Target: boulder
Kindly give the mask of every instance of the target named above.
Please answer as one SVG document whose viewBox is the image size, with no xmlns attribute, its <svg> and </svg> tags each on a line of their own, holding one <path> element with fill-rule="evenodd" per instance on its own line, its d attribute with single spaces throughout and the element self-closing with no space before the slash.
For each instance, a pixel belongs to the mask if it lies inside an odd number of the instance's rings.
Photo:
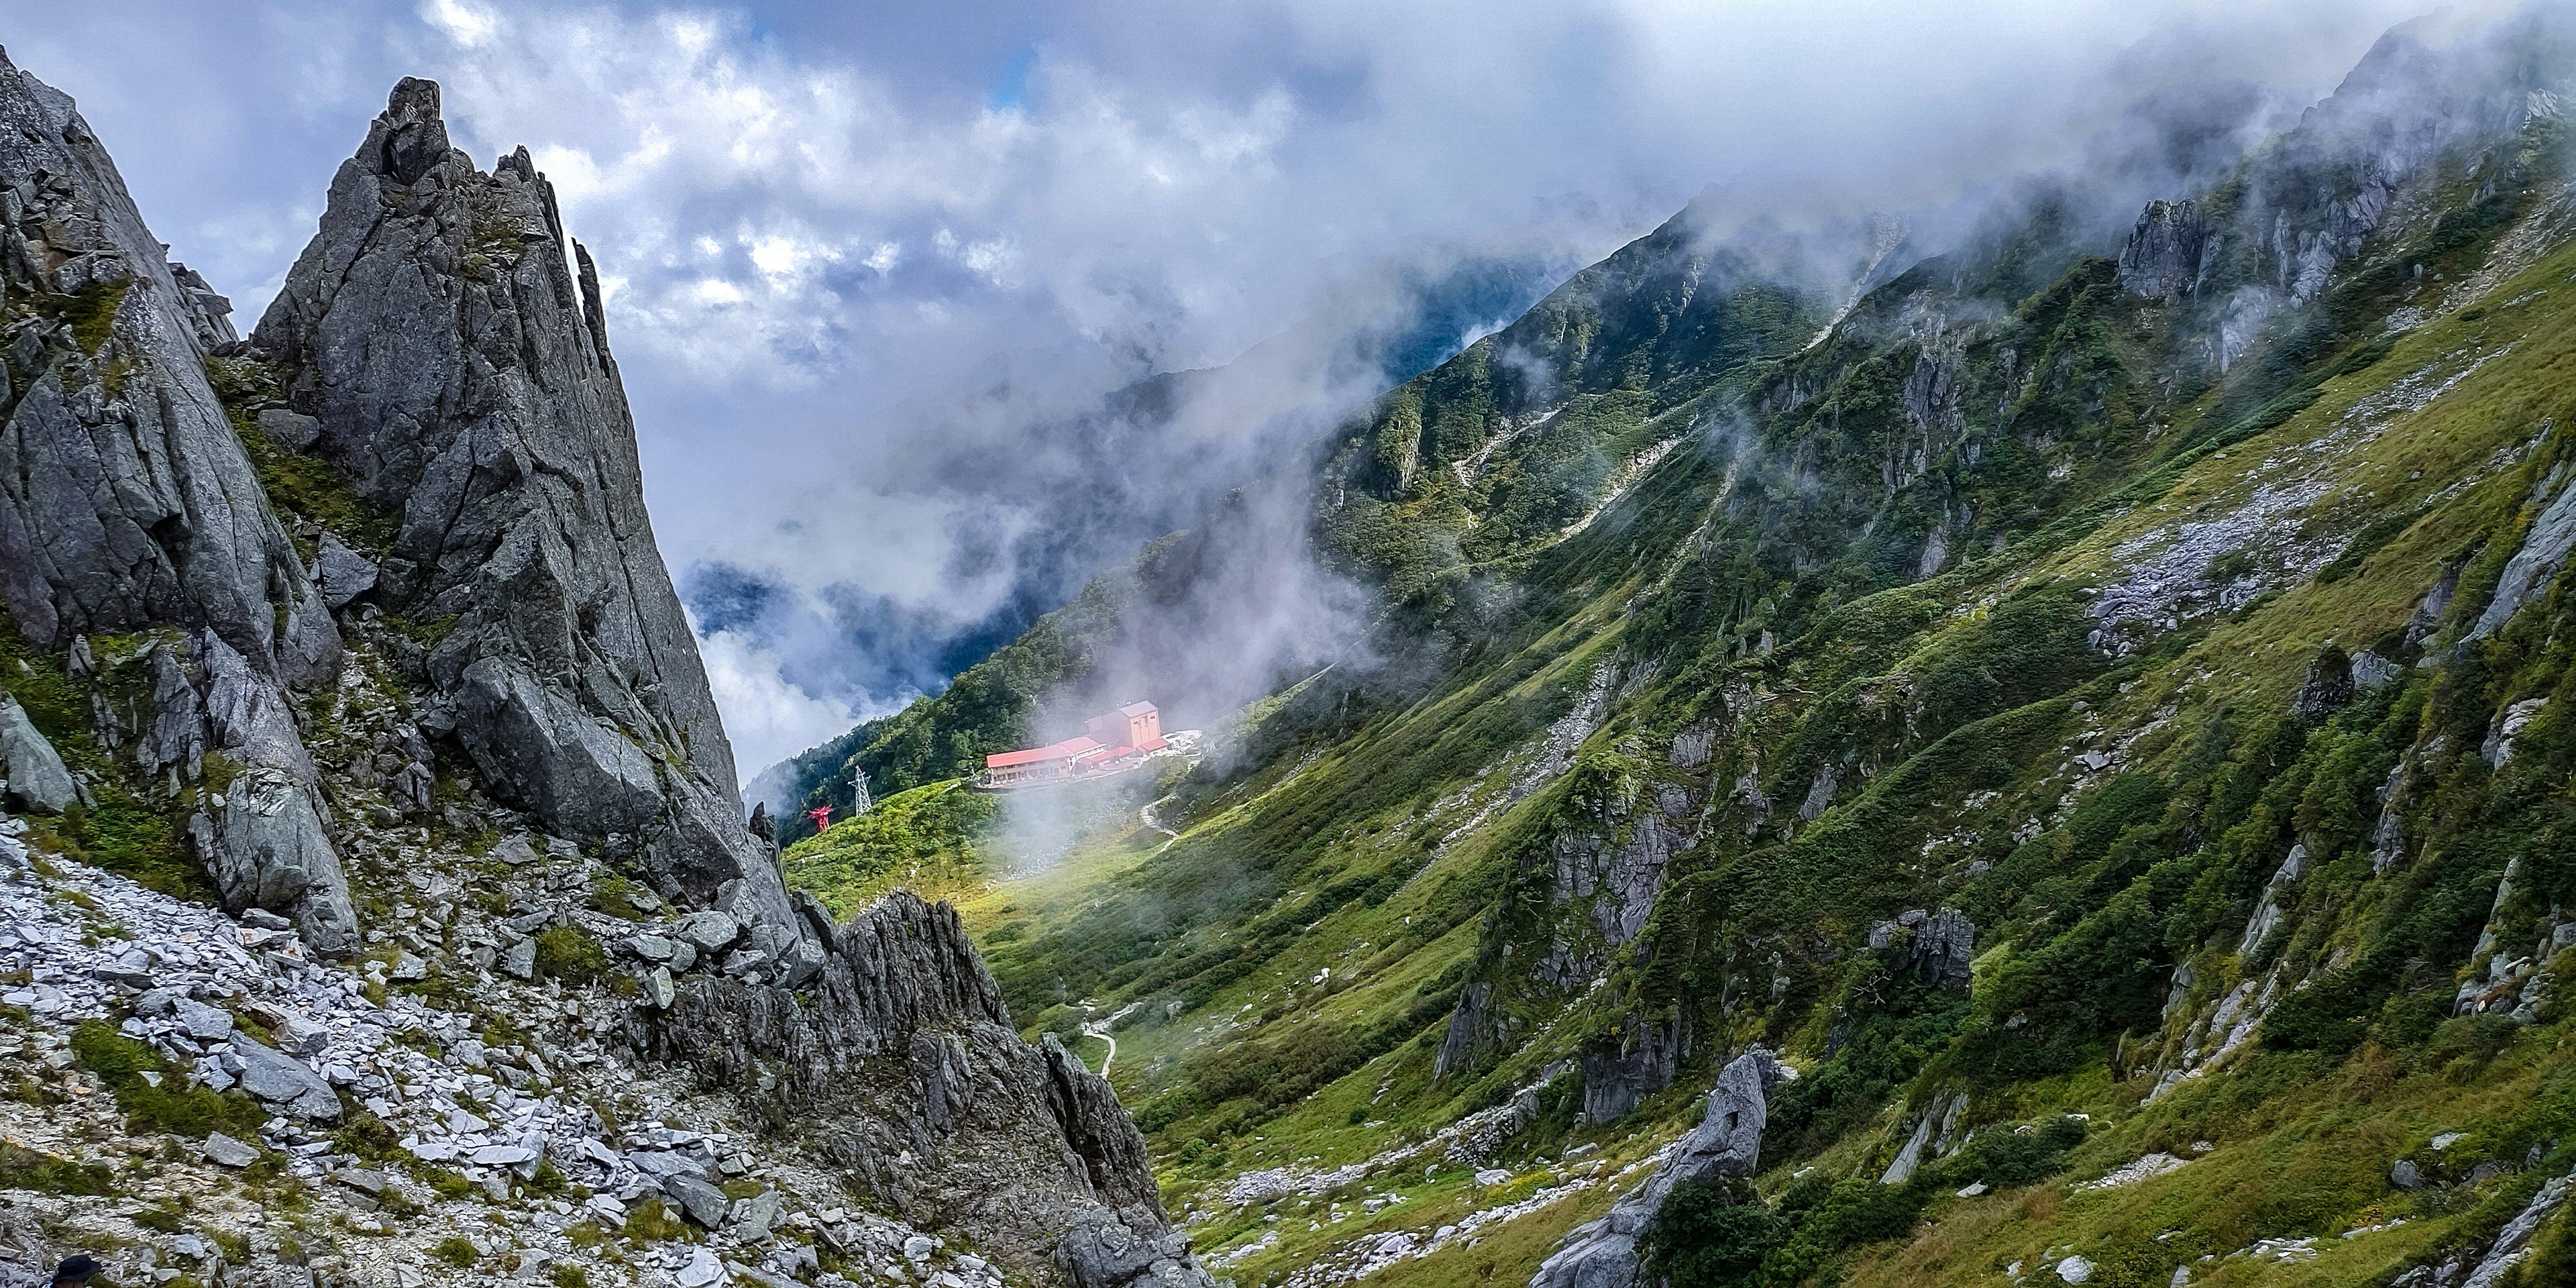
<svg viewBox="0 0 2576 1288">
<path fill-rule="evenodd" d="M 766 1240 L 783 1211 L 783 1201 L 777 1189 L 766 1189 L 755 1196 L 744 1199 L 735 1204 L 733 1215 L 735 1237 L 746 1243 L 759 1243 Z"/>
<path fill-rule="evenodd" d="M 1646 1182 L 1620 1199 L 1605 1217 L 1576 1228 L 1530 1281 L 1531 1288 L 1632 1288 L 1642 1282 L 1637 1240 L 1650 1228 L 1672 1189 L 1683 1182 L 1710 1176 L 1749 1178 L 1757 1168 L 1769 1088 L 1783 1075 L 1783 1068 L 1770 1053 L 1757 1047 L 1726 1065 L 1707 1099 L 1702 1120 Z"/>
<path fill-rule="evenodd" d="M 261 411 L 256 418 L 256 426 L 262 435 L 278 446 L 292 452 L 302 452 L 310 448 L 320 436 L 321 424 L 316 418 L 282 408 L 269 408 Z"/>
<path fill-rule="evenodd" d="M 337 1121 L 341 1114 L 341 1104 L 329 1084 L 304 1063 L 236 1032 L 231 1036 L 230 1051 L 243 1067 L 236 1074 L 244 1091 L 287 1116 L 317 1122 Z"/>
<path fill-rule="evenodd" d="M 0 691 L 0 769 L 5 769 L 8 803 L 15 808 L 44 813 L 60 813 L 78 800 L 78 789 L 63 760 L 14 697 Z"/>
<path fill-rule="evenodd" d="M 357 921 L 343 870 L 327 835 L 311 790 L 285 771 L 253 768 L 238 774 L 208 813 L 193 816 L 189 835 L 228 909 L 262 908 L 287 914 L 312 951 L 330 957 L 347 956 L 359 947 Z"/>
<path fill-rule="evenodd" d="M 235 1023 L 233 1016 L 224 1010 L 183 997 L 176 1000 L 174 1017 L 184 1032 L 192 1039 L 203 1045 L 228 1041 L 233 1034 Z"/>
<path fill-rule="evenodd" d="M 258 1148 L 221 1132 L 212 1132 L 206 1137 L 202 1147 L 206 1159 L 224 1167 L 239 1169 L 256 1162 L 261 1154 Z"/>
<path fill-rule="evenodd" d="M 729 913 L 707 909 L 682 918 L 671 927 L 671 937 L 689 944 L 702 954 L 714 954 L 734 943 L 743 933 L 742 923 Z"/>
<path fill-rule="evenodd" d="M 343 608 L 374 587 L 379 577 L 379 569 L 373 561 L 353 550 L 332 533 L 325 531 L 319 541 L 316 562 L 318 580 L 325 603 L 334 611 Z"/>
<path fill-rule="evenodd" d="M 717 1229 L 723 1224 L 730 1210 L 731 1202 L 719 1188 L 698 1176 L 682 1174 L 661 1177 L 661 1189 L 678 1204 L 688 1218 L 704 1228 Z"/>
</svg>

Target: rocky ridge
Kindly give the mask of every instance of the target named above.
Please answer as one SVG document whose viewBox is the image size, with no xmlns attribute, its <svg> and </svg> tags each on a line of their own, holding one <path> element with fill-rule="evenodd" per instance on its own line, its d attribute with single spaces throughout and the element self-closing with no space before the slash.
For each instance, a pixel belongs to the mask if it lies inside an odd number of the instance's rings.
<svg viewBox="0 0 2576 1288">
<path fill-rule="evenodd" d="M 129 1270 L 160 1280 L 400 1285 L 476 1281 L 496 1268 L 558 1283 L 1023 1283 L 1180 1288 L 1209 1282 L 1160 1210 L 1139 1137 L 1107 1085 L 1057 1049 L 1023 1042 L 950 911 L 896 896 L 839 923 L 785 888 L 773 842 L 740 821 L 729 748 L 644 512 L 634 442 L 595 276 L 523 149 L 486 174 L 446 143 L 435 84 L 405 80 L 337 180 L 319 234 L 251 340 L 238 339 L 203 279 L 165 260 L 70 101 L 0 59 L 6 386 L 0 556 L 12 633 L 0 739 L 17 816 L 0 825 L 10 922 L 0 971 L 23 1103 L 0 1111 L 36 1194 L 0 1221 L 28 1265 L 70 1240 L 129 1249 Z M 123 1199 L 156 1187 L 181 1209 Z"/>
</svg>

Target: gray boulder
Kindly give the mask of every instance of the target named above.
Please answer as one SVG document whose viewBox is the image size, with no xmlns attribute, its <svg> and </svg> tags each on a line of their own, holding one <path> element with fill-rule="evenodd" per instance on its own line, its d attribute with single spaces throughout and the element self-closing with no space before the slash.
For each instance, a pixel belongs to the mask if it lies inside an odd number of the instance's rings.
<svg viewBox="0 0 2576 1288">
<path fill-rule="evenodd" d="M 15 698 L 0 691 L 0 769 L 6 769 L 8 802 L 15 808 L 45 813 L 60 813 L 78 800 L 78 789 L 62 759 Z"/>
<path fill-rule="evenodd" d="M 209 815 L 201 812 L 190 821 L 190 836 L 227 909 L 262 908 L 288 915 L 311 950 L 326 956 L 345 956 L 358 948 L 358 927 L 345 876 L 327 836 L 312 790 L 284 771 L 251 768 L 235 777 Z"/>
<path fill-rule="evenodd" d="M 342 609 L 375 586 L 380 571 L 373 561 L 353 550 L 332 533 L 325 531 L 319 541 L 316 560 L 317 575 L 324 601 L 333 610 Z"/>
<path fill-rule="evenodd" d="M 202 1146 L 206 1159 L 224 1167 L 237 1169 L 247 1167 L 258 1160 L 260 1153 L 256 1147 L 221 1132 L 212 1132 L 206 1138 Z"/>
<path fill-rule="evenodd" d="M 707 907 L 727 882 L 744 882 L 753 916 L 789 941 L 801 935 L 777 867 L 741 823 L 735 767 L 697 648 L 657 548 L 644 504 L 635 436 L 589 255 L 564 234 L 552 190 L 523 148 L 485 172 L 449 144 L 436 83 L 403 79 L 357 153 L 337 171 L 319 227 L 253 334 L 253 346 L 275 369 L 292 410 L 319 423 L 309 452 L 331 463 L 361 497 L 402 518 L 368 596 L 393 612 L 454 623 L 424 661 L 430 685 L 455 705 L 454 735 L 487 781 L 554 835 L 600 843 L 610 856 L 636 863 L 665 897 Z"/>
<path fill-rule="evenodd" d="M 1187 1236 L 1175 1230 L 1154 1237 L 1137 1232 L 1108 1209 L 1100 1209 L 1084 1214 L 1058 1248 L 1054 1259 L 1074 1288 L 1212 1288 L 1216 1281 L 1189 1256 Z"/>
<path fill-rule="evenodd" d="M 673 938 L 691 945 L 701 954 L 713 954 L 731 945 L 741 936 L 743 929 L 741 922 L 729 913 L 713 910 L 704 910 L 682 918 L 671 927 Z"/>
<path fill-rule="evenodd" d="M 279 446 L 290 451 L 301 452 L 309 448 L 320 435 L 320 423 L 314 418 L 282 408 L 269 408 L 261 411 L 256 418 L 256 426 L 263 435 Z"/>
<path fill-rule="evenodd" d="M 1768 1089 L 1780 1078 L 1782 1067 L 1769 1052 L 1756 1048 L 1726 1065 L 1707 1099 L 1702 1121 L 1646 1182 L 1621 1198 L 1604 1218 L 1577 1227 L 1530 1281 L 1531 1288 L 1632 1288 L 1642 1281 L 1637 1241 L 1652 1226 L 1670 1192 L 1683 1182 L 1710 1176 L 1749 1178 L 1757 1169 L 1761 1136 L 1765 1122 Z"/>
<path fill-rule="evenodd" d="M 231 1038 L 230 1050 L 243 1066 L 237 1073 L 242 1089 L 260 1101 L 291 1117 L 318 1122 L 336 1121 L 342 1115 L 340 1102 L 328 1083 L 299 1060 L 261 1044 L 237 1031 Z"/>
<path fill-rule="evenodd" d="M 717 1229 L 723 1224 L 731 1208 L 731 1202 L 718 1187 L 699 1176 L 686 1174 L 665 1175 L 659 1180 L 662 1190 L 680 1206 L 686 1216 L 705 1229 Z"/>
</svg>

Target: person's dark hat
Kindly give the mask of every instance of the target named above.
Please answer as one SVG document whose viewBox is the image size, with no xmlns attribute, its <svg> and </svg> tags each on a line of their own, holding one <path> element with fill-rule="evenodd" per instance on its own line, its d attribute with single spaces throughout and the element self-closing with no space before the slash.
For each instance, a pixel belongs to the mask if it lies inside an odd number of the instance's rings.
<svg viewBox="0 0 2576 1288">
<path fill-rule="evenodd" d="M 102 1264 L 86 1254 L 77 1254 L 62 1261 L 54 1270 L 51 1283 L 57 1285 L 71 1285 L 84 1284 L 103 1269 Z"/>
</svg>

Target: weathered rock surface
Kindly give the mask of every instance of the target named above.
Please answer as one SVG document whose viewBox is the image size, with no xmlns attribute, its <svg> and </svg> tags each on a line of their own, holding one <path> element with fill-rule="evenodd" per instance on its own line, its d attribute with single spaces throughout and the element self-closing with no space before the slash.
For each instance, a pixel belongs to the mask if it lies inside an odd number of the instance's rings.
<svg viewBox="0 0 2576 1288">
<path fill-rule="evenodd" d="M 2466 636 L 2472 640 L 2486 638 L 2507 624 L 2535 590 L 2543 588 L 2576 548 L 2576 484 L 2562 484 L 2554 501 L 2541 513 L 2501 574 L 2494 596 Z"/>
<path fill-rule="evenodd" d="M 2143 212 L 2117 263 L 2117 279 L 2124 290 L 2136 296 L 2169 299 L 2193 293 L 2207 276 L 2214 246 L 2210 244 L 2208 224 L 2195 202 L 2154 201 Z"/>
<path fill-rule="evenodd" d="M 1585 1122 L 1597 1125 L 1610 1123 L 1631 1114 L 1646 1097 L 1670 1085 L 1689 1048 L 1688 1016 L 1678 1012 L 1658 1020 L 1632 1015 L 1621 1028 L 1616 1046 L 1588 1048 L 1580 1054 Z"/>
<path fill-rule="evenodd" d="M 0 771 L 5 771 L 9 802 L 17 807 L 48 813 L 59 813 L 77 800 L 77 787 L 60 756 L 14 697 L 0 692 Z"/>
<path fill-rule="evenodd" d="M 194 632 L 193 657 L 156 662 L 153 722 L 131 751 L 147 774 L 176 771 L 193 778 L 205 750 L 290 776 L 305 799 L 283 835 L 271 827 L 199 829 L 205 837 L 252 847 L 202 854 L 234 908 L 257 896 L 305 921 L 317 951 L 346 951 L 355 928 L 348 891 L 319 810 L 315 771 L 287 706 L 286 687 L 322 685 L 337 675 L 342 642 L 322 596 L 272 509 L 243 444 L 205 375 L 209 349 L 234 338 L 203 278 L 167 262 L 103 149 L 66 97 L 0 58 L 0 260 L 9 303 L 0 313 L 15 378 L 0 399 L 0 599 L 31 644 L 84 657 L 88 633 L 176 626 Z M 89 329 L 52 320 L 66 310 L 99 318 Z M 281 846 L 297 879 L 281 880 Z M 50 297 L 51 312 L 24 303 Z"/>
<path fill-rule="evenodd" d="M 485 174 L 449 143 L 435 83 L 406 78 L 334 182 L 319 229 L 254 333 L 253 344 L 277 372 L 292 412 L 316 422 L 309 450 L 333 464 L 362 498 L 401 518 L 367 593 L 394 613 L 455 623 L 425 659 L 429 682 L 453 704 L 453 734 L 493 788 L 532 812 L 546 831 L 631 853 L 665 897 L 704 907 L 737 881 L 731 900 L 785 941 L 802 936 L 775 864 L 741 824 L 734 766 L 699 656 L 646 518 L 634 433 L 587 253 L 565 236 L 550 187 L 522 148 Z M 355 571 L 325 577 L 333 594 L 355 585 Z"/>
<path fill-rule="evenodd" d="M 1757 1170 L 1769 1088 L 1781 1077 L 1782 1067 L 1769 1052 L 1756 1048 L 1726 1064 L 1708 1098 L 1702 1120 L 1646 1182 L 1622 1197 L 1605 1217 L 1576 1228 L 1531 1280 L 1531 1288 L 1629 1288 L 1642 1282 L 1637 1241 L 1651 1226 L 1673 1188 L 1685 1182 L 1711 1176 L 1746 1178 Z"/>
<path fill-rule="evenodd" d="M 1891 921 L 1873 923 L 1868 944 L 1873 951 L 1890 952 L 1899 969 L 1914 970 L 1938 988 L 1963 989 L 1970 983 L 1975 928 L 1972 921 L 1954 908 L 1944 907 L 1932 912 L 1918 909 L 1906 911 Z"/>
<path fill-rule="evenodd" d="M 692 976 L 664 1011 L 639 1011 L 632 1022 L 639 1048 L 694 1068 L 708 1084 L 737 1088 L 751 1110 L 776 1125 L 796 1124 L 855 1187 L 910 1219 L 939 1218 L 972 1232 L 987 1255 L 1021 1274 L 1062 1273 L 1082 1288 L 1208 1284 L 1160 1206 L 1141 1135 L 1108 1086 L 1055 1045 L 1031 1046 L 1012 1029 L 997 988 L 950 908 L 897 892 L 831 931 L 830 950 L 804 994 L 707 975 Z"/>
<path fill-rule="evenodd" d="M 339 662 L 339 636 L 202 369 L 207 347 L 195 319 L 206 298 L 182 287 L 107 155 L 67 97 L 20 71 L 0 53 L 0 263 L 10 304 L 0 315 L 14 376 L 0 397 L 0 593 L 20 631 L 40 649 L 63 650 L 78 635 L 165 625 L 205 625 L 246 657 L 262 677 L 304 685 L 328 678 Z M 103 323 L 75 328 L 26 305 L 40 297 L 80 305 Z"/>
<path fill-rule="evenodd" d="M 358 949 L 358 926 L 345 875 L 326 834 L 320 811 L 311 789 L 288 774 L 272 769 L 251 769 L 234 778 L 210 817 L 202 814 L 191 822 L 191 836 L 227 906 L 287 911 L 312 950 L 327 956 L 344 956 Z"/>
<path fill-rule="evenodd" d="M 239 1064 L 234 1071 L 244 1091 L 276 1110 L 306 1121 L 335 1122 L 341 1115 L 341 1106 L 330 1085 L 303 1062 L 237 1032 L 230 1039 L 228 1064 Z"/>
</svg>

